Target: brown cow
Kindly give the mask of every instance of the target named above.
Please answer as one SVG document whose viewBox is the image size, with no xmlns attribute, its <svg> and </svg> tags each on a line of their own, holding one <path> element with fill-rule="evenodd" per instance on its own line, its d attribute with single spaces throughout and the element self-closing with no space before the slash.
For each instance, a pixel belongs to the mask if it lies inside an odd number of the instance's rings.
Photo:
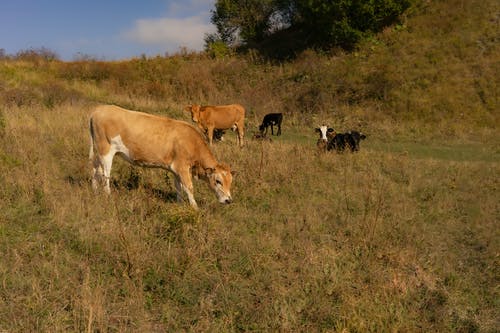
<svg viewBox="0 0 500 333">
<path fill-rule="evenodd" d="M 244 107 L 238 104 L 230 104 L 232 105 L 210 106 L 190 105 L 185 108 L 186 111 L 191 113 L 192 120 L 198 124 L 198 127 L 207 132 L 210 145 L 212 145 L 213 137 L 213 133 L 215 129 L 221 129 L 223 130 L 231 128 L 233 130 L 237 130 L 238 134 L 238 141 L 241 148 L 243 145 L 244 129 L 245 111 Z"/>
<path fill-rule="evenodd" d="M 104 183 L 106 193 L 110 194 L 110 175 L 113 157 L 117 153 L 124 159 L 132 164 L 147 167 L 156 167 L 166 169 L 174 174 L 178 201 L 182 200 L 181 189 L 187 194 L 190 204 L 197 210 L 197 204 L 193 195 L 192 175 L 198 176 L 208 182 L 210 187 L 216 194 L 220 203 L 230 203 L 232 199 L 230 191 L 232 180 L 232 173 L 229 166 L 218 163 L 210 150 L 201 133 L 191 125 L 185 122 L 140 112 L 131 111 L 112 105 L 102 105 L 97 107 L 90 117 L 90 131 L 91 141 L 89 157 L 93 164 L 93 171 L 92 186 L 96 190 L 99 183 Z M 95 147 L 97 154 L 93 155 Z"/>
</svg>

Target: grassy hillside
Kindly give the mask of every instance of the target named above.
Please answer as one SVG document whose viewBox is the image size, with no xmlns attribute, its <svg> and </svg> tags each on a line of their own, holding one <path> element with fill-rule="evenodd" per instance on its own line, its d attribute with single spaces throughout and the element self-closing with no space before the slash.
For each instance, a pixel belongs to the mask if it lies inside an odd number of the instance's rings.
<svg viewBox="0 0 500 333">
<path fill-rule="evenodd" d="M 368 332 L 394 331 L 425 332 L 496 332 L 499 326 L 499 284 L 500 157 L 498 128 L 499 38 L 497 1 L 448 1 L 424 2 L 409 14 L 403 25 L 388 29 L 352 54 L 336 53 L 328 55 L 307 52 L 293 62 L 271 65 L 254 54 L 215 60 L 199 53 L 118 62 L 84 61 L 66 63 L 38 58 L 0 60 L 0 253 L 0 331 L 175 332 L 291 331 Z M 195 196 L 201 208 L 198 213 L 176 202 L 172 176 L 160 170 L 132 168 L 118 158 L 114 162 L 112 195 L 91 191 L 87 124 L 88 114 L 97 103 L 110 103 L 190 121 L 183 109 L 189 103 L 213 104 L 239 102 L 247 107 L 247 146 L 237 149 L 233 132 L 213 148 L 217 157 L 239 172 L 233 186 L 234 204 L 222 207 L 203 182 L 195 181 Z M 369 134 L 357 154 L 316 154 L 314 127 L 323 122 L 341 130 L 360 129 Z M 250 140 L 265 112 L 285 112 L 283 135 L 269 143 Z"/>
</svg>

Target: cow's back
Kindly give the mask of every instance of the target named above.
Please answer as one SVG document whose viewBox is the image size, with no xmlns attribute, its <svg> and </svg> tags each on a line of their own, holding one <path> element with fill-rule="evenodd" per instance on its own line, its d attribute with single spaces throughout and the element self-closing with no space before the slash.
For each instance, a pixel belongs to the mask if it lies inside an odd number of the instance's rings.
<svg viewBox="0 0 500 333">
<path fill-rule="evenodd" d="M 244 107 L 238 104 L 230 104 L 232 105 L 209 106 L 202 106 L 200 114 L 201 119 L 204 124 L 212 124 L 216 126 L 216 128 L 224 129 L 231 128 L 235 123 L 239 123 L 244 120 L 245 115 L 245 111 Z"/>
<path fill-rule="evenodd" d="M 205 153 L 208 147 L 200 132 L 191 125 L 185 122 L 176 120 L 170 118 L 158 116 L 136 111 L 130 111 L 114 105 L 104 105 L 96 108 L 91 117 L 96 135 L 109 142 L 110 140 L 119 136 L 126 147 L 130 150 L 133 159 L 149 161 L 152 163 L 169 163 L 175 156 L 182 155 L 184 159 L 193 160 Z"/>
</svg>

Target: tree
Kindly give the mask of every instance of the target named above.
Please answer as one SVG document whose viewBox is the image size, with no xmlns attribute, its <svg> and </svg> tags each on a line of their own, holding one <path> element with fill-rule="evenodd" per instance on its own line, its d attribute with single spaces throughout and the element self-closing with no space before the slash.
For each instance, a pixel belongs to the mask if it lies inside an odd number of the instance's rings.
<svg viewBox="0 0 500 333">
<path fill-rule="evenodd" d="M 275 0 L 217 0 L 211 21 L 216 25 L 218 34 L 222 41 L 229 44 L 233 44 L 238 41 L 245 43 L 259 41 L 263 39 L 269 27 L 270 17 L 275 12 L 274 4 Z"/>
<path fill-rule="evenodd" d="M 396 22 L 400 16 L 415 0 L 243 0 L 217 0 L 211 18 L 212 22 L 217 28 L 217 32 L 206 37 L 205 41 L 207 45 L 213 42 L 222 42 L 229 46 L 248 47 L 260 49 L 273 45 L 290 49 L 313 48 L 328 49 L 334 47 L 340 47 L 351 50 L 362 37 L 379 31 L 384 27 Z"/>
<path fill-rule="evenodd" d="M 313 46 L 326 47 L 339 46 L 348 49 L 352 48 L 362 37 L 379 31 L 386 26 L 396 22 L 400 16 L 411 4 L 411 0 L 335 0 L 331 1 L 317 0 L 296 0 L 296 11 L 297 15 L 294 24 L 307 35 Z"/>
</svg>

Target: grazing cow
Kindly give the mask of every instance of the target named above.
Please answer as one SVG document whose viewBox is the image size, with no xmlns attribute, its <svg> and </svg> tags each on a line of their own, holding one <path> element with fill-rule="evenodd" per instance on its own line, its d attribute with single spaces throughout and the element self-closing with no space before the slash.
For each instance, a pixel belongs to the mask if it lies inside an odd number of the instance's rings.
<svg viewBox="0 0 500 333">
<path fill-rule="evenodd" d="M 241 148 L 243 145 L 245 110 L 242 105 L 236 104 L 231 105 L 211 106 L 190 105 L 186 107 L 185 110 L 191 113 L 192 120 L 198 124 L 198 127 L 207 132 L 208 136 L 209 144 L 212 145 L 214 132 L 215 129 L 225 130 L 230 128 L 237 131 L 239 144 Z"/>
<path fill-rule="evenodd" d="M 357 131 L 350 131 L 346 133 L 336 133 L 328 142 L 327 149 L 328 151 L 332 150 L 336 150 L 338 152 L 343 152 L 346 148 L 350 148 L 351 152 L 359 151 L 359 142 L 367 137 L 365 135 Z"/>
<path fill-rule="evenodd" d="M 92 186 L 96 190 L 99 183 L 104 183 L 105 191 L 110 194 L 110 175 L 113 158 L 116 153 L 132 164 L 147 167 L 156 167 L 166 169 L 174 174 L 178 201 L 182 200 L 181 189 L 187 194 L 190 204 L 197 210 L 197 204 L 193 195 L 192 175 L 202 178 L 208 183 L 210 188 L 215 192 L 220 203 L 231 203 L 232 199 L 230 191 L 232 180 L 232 173 L 230 167 L 217 161 L 210 150 L 201 133 L 194 127 L 188 123 L 164 117 L 128 110 L 112 105 L 103 105 L 97 107 L 90 117 L 90 131 L 91 141 L 89 157 L 93 164 L 93 171 Z"/>
<path fill-rule="evenodd" d="M 326 125 L 322 125 L 317 128 L 315 128 L 315 132 L 317 132 L 320 134 L 320 138 L 317 141 L 317 146 L 320 152 L 323 152 L 327 150 L 327 146 L 333 134 L 334 136 L 334 129 Z"/>
<path fill-rule="evenodd" d="M 224 141 L 225 130 L 218 129 L 214 129 L 213 136 L 213 140 L 216 141 Z"/>
<path fill-rule="evenodd" d="M 267 133 L 267 131 L 269 126 L 271 127 L 272 135 L 274 135 L 273 125 L 277 125 L 278 128 L 276 136 L 280 136 L 281 134 L 281 126 L 283 117 L 283 113 L 269 113 L 264 116 L 262 123 L 259 127 L 259 130 L 262 134 L 264 137 Z"/>
</svg>

